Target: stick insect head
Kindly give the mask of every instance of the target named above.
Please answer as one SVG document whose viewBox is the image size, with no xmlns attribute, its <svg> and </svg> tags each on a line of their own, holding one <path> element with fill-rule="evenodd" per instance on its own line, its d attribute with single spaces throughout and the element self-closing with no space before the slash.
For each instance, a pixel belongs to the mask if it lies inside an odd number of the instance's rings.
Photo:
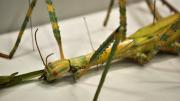
<svg viewBox="0 0 180 101">
<path fill-rule="evenodd" d="M 38 28 L 35 32 L 35 41 L 37 48 L 39 54 L 44 66 L 45 66 L 45 72 L 43 76 L 42 77 L 44 80 L 49 81 L 53 81 L 66 75 L 67 73 L 68 71 L 69 73 L 70 68 L 70 64 L 69 60 L 65 59 L 61 60 L 56 60 L 58 61 L 48 63 L 48 59 L 52 54 L 53 56 L 53 53 L 49 54 L 46 58 L 46 60 L 45 62 L 40 51 L 40 49 L 38 45 L 37 38 L 37 34 Z"/>
</svg>

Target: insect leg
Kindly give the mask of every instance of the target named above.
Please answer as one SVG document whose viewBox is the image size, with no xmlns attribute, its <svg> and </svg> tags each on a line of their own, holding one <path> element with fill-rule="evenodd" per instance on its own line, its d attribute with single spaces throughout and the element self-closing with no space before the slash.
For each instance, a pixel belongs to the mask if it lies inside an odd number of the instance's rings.
<svg viewBox="0 0 180 101">
<path fill-rule="evenodd" d="M 108 9 L 107 14 L 104 21 L 103 26 L 107 26 L 108 21 L 112 10 L 114 4 L 114 0 L 110 0 L 109 6 Z"/>
<path fill-rule="evenodd" d="M 117 34 L 117 35 L 114 42 L 110 53 L 107 60 L 105 67 L 100 80 L 98 87 L 94 96 L 93 101 L 97 101 L 99 95 L 105 80 L 109 69 L 110 68 L 110 64 L 114 56 L 118 45 L 120 41 L 120 34 Z"/>
<path fill-rule="evenodd" d="M 120 40 L 123 41 L 126 39 L 126 29 L 127 31 L 126 27 L 127 23 L 126 16 L 126 0 L 119 0 L 119 5 L 120 19 L 120 26 L 119 30 L 120 34 Z"/>
<path fill-rule="evenodd" d="M 58 22 L 57 24 L 57 19 L 54 7 L 53 8 L 52 0 L 46 0 L 47 5 L 49 14 L 50 21 L 51 23 L 54 35 L 55 38 L 58 44 L 59 49 L 60 53 L 61 60 L 62 59 L 64 59 L 64 54 L 62 45 L 60 32 Z"/>
<path fill-rule="evenodd" d="M 32 13 L 34 7 L 35 7 L 37 0 L 33 0 L 31 3 L 31 4 L 26 14 L 26 16 L 21 27 L 20 31 L 16 40 L 16 42 L 13 48 L 10 52 L 9 55 L 2 53 L 0 53 L 0 57 L 7 58 L 9 59 L 12 58 L 18 47 L 21 40 L 23 34 L 28 22 L 29 22 L 29 19 Z"/>
<path fill-rule="evenodd" d="M 155 6 L 152 1 L 153 0 L 146 0 L 146 3 L 151 12 L 155 17 L 156 20 L 158 20 L 162 18 L 162 17 L 159 12 L 154 6 Z"/>
<path fill-rule="evenodd" d="M 119 0 L 120 17 L 120 27 L 117 34 L 115 34 L 114 40 L 115 40 L 112 46 L 112 48 L 109 55 L 106 63 L 105 68 L 102 74 L 98 87 L 94 96 L 93 101 L 97 101 L 99 95 L 103 85 L 106 78 L 106 76 L 110 67 L 110 64 L 114 56 L 118 45 L 120 41 L 124 41 L 126 38 L 126 0 Z"/>
<path fill-rule="evenodd" d="M 169 3 L 165 0 L 161 0 L 161 2 L 167 6 L 170 10 L 171 11 L 175 13 L 179 13 L 180 12 Z"/>
<path fill-rule="evenodd" d="M 158 52 L 159 51 L 155 49 L 153 50 L 152 50 L 147 53 L 138 53 L 133 56 L 130 57 L 130 59 L 134 59 L 132 60 L 138 63 L 138 64 L 143 65 L 147 63 L 151 60 L 152 60 L 152 59 Z"/>
</svg>

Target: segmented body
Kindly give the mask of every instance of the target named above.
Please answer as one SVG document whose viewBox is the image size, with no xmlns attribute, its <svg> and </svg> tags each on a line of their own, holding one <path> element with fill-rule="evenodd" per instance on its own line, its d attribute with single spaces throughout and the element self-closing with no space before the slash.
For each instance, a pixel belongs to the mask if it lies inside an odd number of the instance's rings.
<svg viewBox="0 0 180 101">
<path fill-rule="evenodd" d="M 126 40 L 119 44 L 117 49 L 115 55 L 114 59 L 122 59 L 126 58 L 137 59 L 138 62 L 142 64 L 147 62 L 152 59 L 152 58 L 157 52 L 161 51 L 170 52 L 174 51 L 175 52 L 179 52 L 178 48 L 175 44 L 180 38 L 180 14 L 177 14 L 170 16 L 161 20 L 155 24 L 152 24 L 147 26 L 140 29 L 135 33 L 128 37 Z M 93 53 L 93 52 L 86 55 L 81 56 L 69 59 L 62 60 L 58 60 L 54 62 L 48 64 L 48 66 L 49 70 L 46 70 L 46 79 L 49 81 L 59 78 L 60 78 L 66 75 L 66 73 L 72 73 L 77 78 L 83 69 L 89 68 L 95 65 L 104 63 L 107 59 L 110 53 L 111 48 L 107 48 L 103 53 L 96 62 L 92 64 L 88 64 Z"/>
</svg>

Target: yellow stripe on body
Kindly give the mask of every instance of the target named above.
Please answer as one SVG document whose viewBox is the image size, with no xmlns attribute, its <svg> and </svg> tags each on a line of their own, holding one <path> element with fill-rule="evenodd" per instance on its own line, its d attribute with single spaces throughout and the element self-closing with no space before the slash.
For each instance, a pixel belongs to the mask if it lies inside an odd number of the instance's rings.
<svg viewBox="0 0 180 101">
<path fill-rule="evenodd" d="M 52 5 L 50 4 L 48 4 L 48 11 L 50 12 L 54 12 L 54 9 Z"/>
<path fill-rule="evenodd" d="M 59 29 L 59 25 L 57 23 L 53 22 L 50 24 L 52 24 L 53 30 Z"/>
</svg>

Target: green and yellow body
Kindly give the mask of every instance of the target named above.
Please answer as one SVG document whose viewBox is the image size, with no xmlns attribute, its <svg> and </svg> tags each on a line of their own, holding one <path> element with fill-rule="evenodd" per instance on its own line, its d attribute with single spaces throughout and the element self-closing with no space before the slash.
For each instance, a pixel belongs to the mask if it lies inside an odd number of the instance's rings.
<svg viewBox="0 0 180 101">
<path fill-rule="evenodd" d="M 133 34 L 128 37 L 122 42 L 118 45 L 116 52 L 113 58 L 116 59 L 124 59 L 129 58 L 137 61 L 138 63 L 143 64 L 147 62 L 152 59 L 153 56 L 162 51 L 164 52 L 175 53 L 180 53 L 180 15 L 179 13 L 162 19 L 158 21 L 154 24 L 151 24 L 140 29 Z M 17 84 L 22 82 L 31 80 L 38 77 L 43 77 L 47 81 L 52 81 L 63 77 L 70 74 L 73 75 L 74 78 L 78 78 L 84 74 L 90 69 L 94 67 L 95 65 L 102 64 L 107 61 L 108 58 L 111 51 L 111 48 L 107 48 L 98 58 L 96 61 L 90 64 L 89 62 L 94 52 L 88 54 L 73 58 L 60 60 L 55 61 L 48 64 L 45 69 L 27 73 L 19 75 L 18 76 L 16 72 L 11 75 L 7 76 L 0 76 L 0 87 L 5 87 Z"/>
<path fill-rule="evenodd" d="M 179 53 L 180 51 L 180 47 L 178 42 L 180 39 L 180 14 L 178 13 L 162 19 L 157 22 L 158 23 L 152 24 L 151 24 L 140 29 L 133 34 L 131 35 L 125 40 L 119 44 L 115 54 L 114 59 L 121 59 L 130 58 L 139 62 L 137 63 L 143 64 L 147 62 L 152 59 L 152 57 L 158 53 L 160 51 L 174 53 Z M 84 69 L 88 68 L 88 69 L 98 64 L 102 64 L 107 60 L 111 50 L 111 48 L 107 48 L 103 53 L 99 58 L 99 59 L 92 64 L 89 64 L 90 59 L 93 54 L 93 52 L 88 54 L 73 58 L 70 59 L 58 60 L 54 62 L 49 63 L 47 67 L 48 67 L 48 71 L 46 68 L 46 76 L 45 74 L 46 80 L 48 80 L 49 81 L 60 78 L 64 76 L 68 73 L 72 73 L 75 77 L 76 79 L 80 74 L 78 73 L 82 73 Z"/>
</svg>

